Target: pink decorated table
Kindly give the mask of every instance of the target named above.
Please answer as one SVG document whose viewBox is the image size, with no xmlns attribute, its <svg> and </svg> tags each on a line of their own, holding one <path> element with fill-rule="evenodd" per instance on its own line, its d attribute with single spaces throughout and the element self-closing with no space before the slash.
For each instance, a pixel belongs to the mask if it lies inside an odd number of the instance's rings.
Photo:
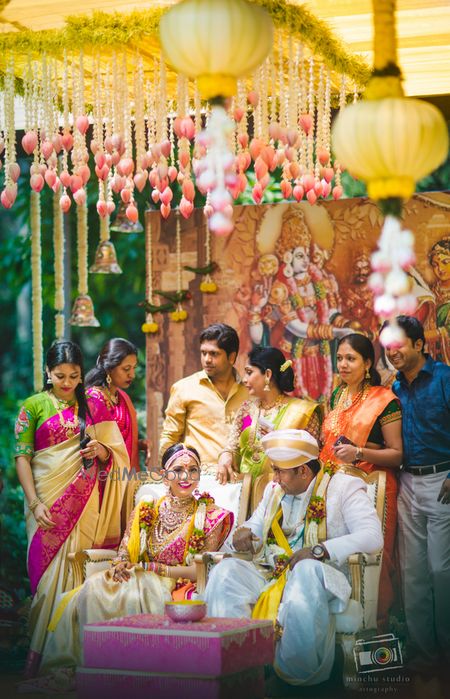
<svg viewBox="0 0 450 699">
<path fill-rule="evenodd" d="M 77 670 L 77 692 L 80 699 L 98 699 L 99 695 L 107 692 L 108 698 L 147 695 L 153 699 L 182 697 L 186 699 L 255 699 L 264 697 L 264 665 L 273 663 L 274 647 L 273 625 L 270 621 L 208 618 L 195 622 L 173 622 L 167 616 L 147 615 L 136 615 L 85 626 L 84 634 L 84 665 Z"/>
</svg>

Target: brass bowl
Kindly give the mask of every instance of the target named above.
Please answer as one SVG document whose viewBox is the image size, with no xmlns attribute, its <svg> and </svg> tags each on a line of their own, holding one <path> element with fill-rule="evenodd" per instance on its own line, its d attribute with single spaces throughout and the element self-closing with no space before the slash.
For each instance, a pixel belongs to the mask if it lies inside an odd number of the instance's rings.
<svg viewBox="0 0 450 699">
<path fill-rule="evenodd" d="M 200 600 L 183 600 L 181 601 L 171 601 L 165 603 L 165 613 L 173 622 L 190 622 L 199 621 L 206 616 L 207 608 L 206 603 Z"/>
</svg>

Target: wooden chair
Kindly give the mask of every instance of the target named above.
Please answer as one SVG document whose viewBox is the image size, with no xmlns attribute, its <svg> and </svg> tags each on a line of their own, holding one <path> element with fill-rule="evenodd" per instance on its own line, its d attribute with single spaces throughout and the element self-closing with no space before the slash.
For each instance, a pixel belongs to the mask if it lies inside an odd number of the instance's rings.
<svg viewBox="0 0 450 699">
<path fill-rule="evenodd" d="M 379 585 L 382 561 L 382 550 L 376 554 L 353 554 L 348 560 L 351 578 L 352 592 L 347 609 L 336 615 L 336 643 L 341 646 L 344 657 L 343 680 L 344 686 L 355 689 L 358 685 L 354 655 L 353 651 L 357 640 L 361 638 L 369 638 L 377 634 L 377 616 Z M 347 474 L 361 478 L 367 483 L 367 491 L 385 531 L 386 507 L 386 473 L 382 470 L 377 470 L 368 475 L 354 466 L 346 465 L 344 469 Z"/>
<path fill-rule="evenodd" d="M 200 492 L 209 492 L 214 499 L 217 505 L 233 512 L 234 516 L 234 524 L 229 536 L 232 536 L 235 528 L 243 524 L 247 517 L 250 502 L 251 486 L 251 474 L 245 474 L 241 481 L 220 485 L 212 474 L 201 476 L 198 486 Z M 72 567 L 73 581 L 74 588 L 82 583 L 85 579 L 94 573 L 107 569 L 117 554 L 117 550 L 101 549 L 86 549 L 75 553 L 68 554 L 68 558 Z M 129 483 L 124 507 L 127 520 L 132 510 L 142 499 L 151 498 L 158 499 L 165 494 L 165 486 L 160 482 L 155 481 L 149 473 L 145 481 L 137 480 Z"/>
</svg>

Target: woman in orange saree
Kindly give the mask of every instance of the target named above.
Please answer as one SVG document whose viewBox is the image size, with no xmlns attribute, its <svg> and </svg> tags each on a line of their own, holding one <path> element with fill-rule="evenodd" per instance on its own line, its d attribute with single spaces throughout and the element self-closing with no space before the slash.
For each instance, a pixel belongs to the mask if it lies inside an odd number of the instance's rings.
<svg viewBox="0 0 450 699">
<path fill-rule="evenodd" d="M 324 421 L 322 429 L 322 448 L 320 457 L 323 462 L 330 461 L 337 464 L 351 463 L 366 473 L 382 468 L 386 473 L 386 499 L 387 503 L 382 567 L 380 580 L 377 623 L 379 630 L 384 630 L 388 622 L 388 613 L 394 599 L 394 584 L 395 574 L 394 551 L 397 520 L 397 472 L 402 462 L 401 412 L 397 398 L 390 389 L 380 386 L 380 377 L 374 366 L 374 349 L 369 339 L 362 334 L 352 333 L 341 339 L 337 349 L 337 367 L 342 383 L 332 394 L 330 404 L 331 409 Z"/>
</svg>

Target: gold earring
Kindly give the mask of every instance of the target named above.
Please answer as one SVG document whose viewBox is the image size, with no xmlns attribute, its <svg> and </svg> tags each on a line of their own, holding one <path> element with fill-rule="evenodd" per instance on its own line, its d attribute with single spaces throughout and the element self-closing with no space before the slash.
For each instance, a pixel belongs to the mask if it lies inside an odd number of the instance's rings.
<svg viewBox="0 0 450 699">
<path fill-rule="evenodd" d="M 108 387 L 110 387 L 112 382 L 111 376 L 108 374 L 107 373 L 106 380 Z"/>
<path fill-rule="evenodd" d="M 270 390 L 270 380 L 269 376 L 265 375 L 264 384 L 264 389 L 262 389 L 266 392 L 269 392 Z"/>
<path fill-rule="evenodd" d="M 365 374 L 365 378 L 366 380 L 370 380 L 371 377 L 370 372 L 370 368 L 368 367 L 367 366 Z"/>
</svg>

